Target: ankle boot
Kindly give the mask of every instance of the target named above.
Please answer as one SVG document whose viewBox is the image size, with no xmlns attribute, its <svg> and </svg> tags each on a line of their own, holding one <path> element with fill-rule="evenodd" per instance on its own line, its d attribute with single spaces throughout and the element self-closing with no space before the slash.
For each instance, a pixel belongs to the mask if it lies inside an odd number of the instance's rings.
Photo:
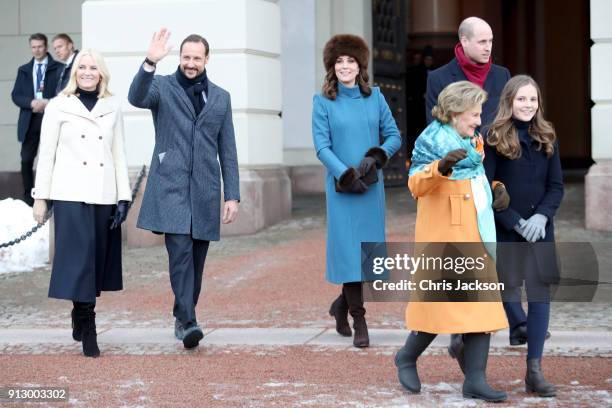
<svg viewBox="0 0 612 408">
<path fill-rule="evenodd" d="M 344 289 L 349 309 L 349 312 L 353 318 L 354 325 L 353 323 L 354 332 L 353 345 L 358 348 L 369 347 L 369 337 L 367 325 L 365 318 L 365 308 L 363 307 L 363 303 L 361 291 L 361 282 L 353 282 L 345 284 Z"/>
<path fill-rule="evenodd" d="M 73 308 L 71 312 L 71 320 L 72 332 L 72 336 L 74 340 L 80 342 L 82 339 L 82 329 L 75 315 L 76 304 L 73 301 Z"/>
<path fill-rule="evenodd" d="M 84 303 L 75 309 L 76 320 L 80 326 L 82 331 L 82 347 L 84 355 L 90 357 L 98 357 L 100 353 L 97 342 L 97 336 L 95 320 L 95 303 Z"/>
<path fill-rule="evenodd" d="M 463 394 L 464 398 L 473 398 L 480 399 L 491 402 L 497 402 L 507 400 L 507 395 L 505 392 L 493 389 L 488 384 L 486 380 L 486 369 L 489 350 L 490 339 L 490 335 L 485 333 L 469 333 L 464 335 L 465 370 L 466 370 L 463 386 Z"/>
<path fill-rule="evenodd" d="M 435 338 L 436 334 L 412 331 L 408 337 L 405 344 L 397 353 L 395 357 L 395 364 L 398 369 L 398 378 L 401 385 L 410 392 L 419 393 L 421 389 L 421 383 L 418 375 L 416 360 Z"/>
<path fill-rule="evenodd" d="M 546 381 L 541 370 L 541 358 L 527 358 L 527 369 L 525 379 L 525 384 L 526 392 L 531 393 L 536 393 L 541 397 L 554 397 L 556 394 L 556 387 L 552 384 Z"/>
<path fill-rule="evenodd" d="M 352 333 L 348 320 L 348 304 L 345 298 L 344 293 L 341 293 L 337 299 L 332 303 L 329 312 L 330 316 L 334 317 L 336 322 L 336 330 L 341 336 L 350 337 Z"/>
<path fill-rule="evenodd" d="M 450 343 L 447 349 L 449 354 L 452 358 L 456 359 L 461 370 L 465 376 L 465 365 L 463 335 L 461 334 L 451 334 L 451 338 Z"/>
<path fill-rule="evenodd" d="M 509 341 L 512 346 L 522 345 L 526 344 L 528 340 L 527 329 L 527 323 L 518 326 L 510 330 L 509 335 Z M 545 340 L 548 340 L 551 336 L 551 332 L 547 331 L 545 336 Z"/>
</svg>

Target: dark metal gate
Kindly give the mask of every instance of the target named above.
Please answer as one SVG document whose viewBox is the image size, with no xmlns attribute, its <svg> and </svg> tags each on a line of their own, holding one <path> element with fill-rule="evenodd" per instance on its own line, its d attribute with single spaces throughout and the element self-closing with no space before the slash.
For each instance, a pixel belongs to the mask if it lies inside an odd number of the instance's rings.
<svg viewBox="0 0 612 408">
<path fill-rule="evenodd" d="M 400 149 L 390 160 L 384 171 L 384 178 L 385 186 L 405 186 L 407 182 L 406 105 L 405 74 L 406 70 L 405 53 L 406 35 L 405 30 L 405 2 L 401 0 L 373 0 L 373 69 L 374 75 L 373 82 L 375 86 L 379 86 L 389 106 L 398 126 L 402 139 L 402 145 Z"/>
</svg>

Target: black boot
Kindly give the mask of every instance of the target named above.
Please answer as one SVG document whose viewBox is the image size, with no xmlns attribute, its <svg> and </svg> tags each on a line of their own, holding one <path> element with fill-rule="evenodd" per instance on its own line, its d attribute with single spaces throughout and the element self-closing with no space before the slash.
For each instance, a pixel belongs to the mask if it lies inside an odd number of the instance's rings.
<svg viewBox="0 0 612 408">
<path fill-rule="evenodd" d="M 82 346 L 84 355 L 90 357 L 98 357 L 100 353 L 97 342 L 97 337 L 95 319 L 95 303 L 81 303 L 76 303 L 75 314 L 76 320 L 80 326 L 82 331 Z"/>
<path fill-rule="evenodd" d="M 541 358 L 527 358 L 527 368 L 525 380 L 525 384 L 526 392 L 531 393 L 536 393 L 541 397 L 554 397 L 556 394 L 556 387 L 552 384 L 546 381 L 541 370 Z"/>
<path fill-rule="evenodd" d="M 450 343 L 448 347 L 448 352 L 451 357 L 456 359 L 463 374 L 465 375 L 464 349 L 463 334 L 451 334 L 451 338 Z"/>
<path fill-rule="evenodd" d="M 348 320 L 348 304 L 345 298 L 343 289 L 342 293 L 339 296 L 331 305 L 329 312 L 330 316 L 334 317 L 336 322 L 336 330 L 341 336 L 350 337 L 352 333 Z"/>
<path fill-rule="evenodd" d="M 395 357 L 395 364 L 398 369 L 398 378 L 401 385 L 410 392 L 419 393 L 421 389 L 421 383 L 418 375 L 416 360 L 435 338 L 436 334 L 412 331 L 408 337 L 405 344 L 397 353 Z"/>
<path fill-rule="evenodd" d="M 510 345 L 515 346 L 522 345 L 526 344 L 528 340 L 527 329 L 527 324 L 522 324 L 510 330 L 509 337 Z M 548 340 L 551 336 L 551 332 L 547 331 L 545 336 L 545 340 Z"/>
<path fill-rule="evenodd" d="M 476 398 L 491 402 L 497 402 L 507 400 L 507 395 L 505 392 L 492 389 L 488 384 L 486 380 L 486 369 L 489 350 L 490 338 L 490 334 L 482 333 L 469 333 L 464 335 L 464 341 L 465 367 L 466 371 L 463 386 L 463 394 L 464 398 Z"/>
<path fill-rule="evenodd" d="M 76 318 L 75 316 L 76 302 L 73 302 L 73 308 L 71 312 L 71 316 L 72 334 L 73 339 L 80 342 L 82 339 L 82 329 L 80 325 L 80 323 Z"/>
<path fill-rule="evenodd" d="M 354 332 L 353 345 L 358 348 L 369 347 L 369 337 L 367 325 L 365 318 L 365 308 L 363 307 L 363 303 L 361 289 L 361 282 L 353 282 L 344 284 L 344 291 L 349 308 L 349 312 L 353 318 L 354 324 L 353 323 Z"/>
</svg>

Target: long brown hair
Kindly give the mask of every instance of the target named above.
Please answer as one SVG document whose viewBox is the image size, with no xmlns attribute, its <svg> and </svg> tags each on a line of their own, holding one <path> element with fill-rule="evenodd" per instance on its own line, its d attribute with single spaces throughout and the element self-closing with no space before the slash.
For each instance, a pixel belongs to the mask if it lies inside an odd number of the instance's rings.
<svg viewBox="0 0 612 408">
<path fill-rule="evenodd" d="M 333 66 L 327 71 L 322 87 L 322 94 L 329 99 L 335 100 L 337 95 L 338 89 L 338 80 L 335 71 L 335 66 Z M 371 95 L 372 91 L 368 83 L 369 79 L 368 72 L 359 65 L 359 72 L 356 78 L 356 84 L 359 86 L 361 93 L 367 97 Z"/>
<path fill-rule="evenodd" d="M 536 89 L 538 100 L 538 108 L 533 118 L 529 127 L 528 132 L 532 139 L 538 143 L 537 150 L 542 150 L 546 153 L 547 157 L 551 157 L 554 152 L 554 145 L 556 138 L 556 134 L 552 123 L 544 119 L 544 113 L 540 88 L 534 80 L 529 75 L 517 75 L 510 79 L 503 89 L 501 94 L 498 112 L 493 122 L 488 131 L 487 142 L 490 146 L 495 147 L 498 153 L 510 159 L 518 159 L 521 155 L 521 148 L 516 127 L 514 125 L 512 118 L 512 112 L 513 102 L 519 89 L 524 86 L 531 85 Z"/>
</svg>

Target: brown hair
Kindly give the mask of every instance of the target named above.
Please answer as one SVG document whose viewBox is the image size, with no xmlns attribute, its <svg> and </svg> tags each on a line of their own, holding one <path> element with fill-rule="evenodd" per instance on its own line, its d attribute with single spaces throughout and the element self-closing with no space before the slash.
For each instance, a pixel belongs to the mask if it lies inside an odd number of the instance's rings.
<svg viewBox="0 0 612 408">
<path fill-rule="evenodd" d="M 52 43 L 59 39 L 66 41 L 69 44 L 74 44 L 73 41 L 69 35 L 65 33 L 61 33 L 56 35 L 55 35 L 52 40 Z"/>
<path fill-rule="evenodd" d="M 323 83 L 322 90 L 322 94 L 329 99 L 335 100 L 337 95 L 338 89 L 338 80 L 335 72 L 335 68 L 333 65 L 327 72 Z M 356 84 L 359 86 L 361 93 L 367 97 L 371 95 L 372 91 L 368 83 L 369 79 L 368 75 L 367 70 L 362 69 L 360 65 L 359 73 L 356 78 Z"/>
<path fill-rule="evenodd" d="M 455 116 L 464 112 L 477 105 L 482 104 L 487 100 L 487 92 L 478 86 L 468 81 L 459 81 L 450 84 L 441 91 L 438 97 L 437 105 L 433 107 L 431 113 L 433 117 L 443 124 L 447 124 L 452 122 Z"/>
<path fill-rule="evenodd" d="M 556 134 L 552 123 L 544 119 L 544 113 L 540 88 L 534 80 L 529 75 L 517 75 L 510 79 L 506 84 L 502 91 L 497 115 L 489 129 L 487 139 L 487 143 L 496 149 L 499 154 L 510 159 L 518 159 L 521 155 L 521 148 L 517 131 L 512 119 L 512 112 L 513 102 L 519 89 L 524 86 L 531 85 L 536 89 L 538 100 L 538 108 L 533 118 L 529 127 L 528 132 L 532 139 L 538 143 L 537 150 L 542 150 L 546 153 L 547 157 L 551 157 L 554 152 L 554 145 L 556 138 Z"/>
<path fill-rule="evenodd" d="M 28 41 L 30 42 L 33 40 L 43 41 L 46 49 L 48 46 L 48 40 L 46 35 L 42 33 L 35 33 L 31 35 L 30 36 Z"/>
<path fill-rule="evenodd" d="M 191 34 L 184 39 L 180 45 L 179 54 L 182 52 L 183 45 L 188 42 L 201 43 L 204 45 L 205 49 L 205 56 L 208 56 L 209 52 L 209 44 L 205 38 L 197 34 Z"/>
</svg>

